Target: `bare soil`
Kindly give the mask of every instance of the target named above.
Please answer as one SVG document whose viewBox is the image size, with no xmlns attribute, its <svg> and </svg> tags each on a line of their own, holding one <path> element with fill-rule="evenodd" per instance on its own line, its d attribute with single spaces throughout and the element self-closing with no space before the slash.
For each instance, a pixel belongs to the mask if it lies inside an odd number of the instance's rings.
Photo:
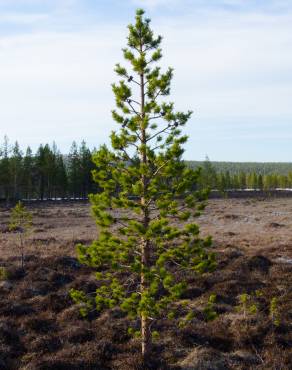
<svg viewBox="0 0 292 370">
<path fill-rule="evenodd" d="M 197 219 L 203 235 L 212 235 L 218 263 L 215 273 L 188 279 L 188 290 L 183 298 L 190 301 L 196 313 L 195 318 L 182 328 L 178 328 L 176 320 L 163 320 L 155 325 L 162 335 L 154 347 L 154 356 L 147 368 L 156 369 L 213 369 L 292 369 L 292 198 L 278 199 L 215 199 L 211 200 L 203 215 Z M 142 369 L 139 342 L 127 334 L 129 322 L 122 312 L 114 310 L 84 319 L 80 317 L 77 307 L 73 305 L 68 293 L 70 288 L 81 288 L 87 291 L 94 291 L 96 281 L 90 268 L 80 265 L 76 258 L 75 245 L 79 243 L 88 244 L 97 237 L 97 229 L 90 213 L 89 205 L 85 203 L 45 203 L 30 206 L 34 221 L 33 229 L 28 239 L 26 250 L 25 273 L 21 271 L 17 234 L 8 231 L 9 209 L 0 208 L 0 267 L 4 267 L 8 276 L 0 275 L 0 369 L 25 369 L 29 370 L 62 369 Z M 218 318 L 208 323 L 202 312 L 210 294 L 217 294 L 217 300 L 214 307 L 218 314 Z M 250 304 L 257 303 L 257 313 L 244 312 L 243 305 L 239 305 L 239 296 L 245 292 L 252 297 Z M 271 317 L 269 309 L 273 296 L 278 299 L 277 310 L 278 326 Z"/>
</svg>

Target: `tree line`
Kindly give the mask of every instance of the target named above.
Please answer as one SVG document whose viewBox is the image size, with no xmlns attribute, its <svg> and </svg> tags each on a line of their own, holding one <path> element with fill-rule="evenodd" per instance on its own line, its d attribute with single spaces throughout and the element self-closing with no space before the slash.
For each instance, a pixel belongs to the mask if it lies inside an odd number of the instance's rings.
<svg viewBox="0 0 292 370">
<path fill-rule="evenodd" d="M 11 200 L 45 199 L 68 198 L 86 198 L 89 193 L 97 191 L 96 185 L 94 183 L 91 174 L 94 167 L 92 160 L 92 152 L 83 140 L 80 145 L 73 141 L 70 151 L 68 155 L 63 155 L 57 147 L 55 143 L 51 145 L 47 144 L 39 146 L 35 153 L 28 146 L 23 153 L 18 143 L 10 145 L 6 136 L 3 143 L 0 147 L 0 199 L 8 201 Z"/>
<path fill-rule="evenodd" d="M 281 175 L 285 175 L 287 176 L 289 172 L 292 172 L 292 162 L 226 162 L 222 161 L 220 162 L 216 161 L 212 161 L 212 164 L 217 173 L 226 173 L 227 171 L 231 174 L 237 174 L 241 172 L 246 173 L 253 173 L 265 175 L 277 174 Z M 193 168 L 203 167 L 205 161 L 187 161 L 188 165 L 189 165 Z"/>
<path fill-rule="evenodd" d="M 35 199 L 40 200 L 61 198 L 86 199 L 90 193 L 98 192 L 97 186 L 92 177 L 92 171 L 95 167 L 92 161 L 93 150 L 89 149 L 84 141 L 79 145 L 74 141 L 68 154 L 62 154 L 54 142 L 52 145 L 47 144 L 39 146 L 35 153 L 28 146 L 23 153 L 17 141 L 11 146 L 6 136 L 0 148 L 0 200 L 24 200 Z M 255 190 L 273 190 L 279 188 L 285 189 L 292 188 L 292 170 L 284 174 L 278 172 L 263 174 L 262 167 L 250 172 L 241 170 L 235 171 L 236 167 L 225 170 L 218 170 L 218 162 L 212 162 L 207 158 L 204 162 L 200 162 L 201 173 L 198 184 L 193 184 L 202 189 L 208 188 L 221 191 L 250 189 Z M 195 162 L 186 162 L 189 167 L 196 168 Z"/>
<path fill-rule="evenodd" d="M 235 171 L 227 170 L 219 172 L 214 164 L 207 159 L 201 165 L 201 174 L 199 183 L 201 188 L 209 188 L 213 190 L 225 191 L 228 190 L 244 190 L 248 189 L 253 190 L 264 190 L 266 191 L 278 189 L 292 189 L 292 170 L 285 174 L 275 172 L 271 173 L 263 174 L 259 168 L 258 171 L 245 172 L 243 171 Z"/>
</svg>

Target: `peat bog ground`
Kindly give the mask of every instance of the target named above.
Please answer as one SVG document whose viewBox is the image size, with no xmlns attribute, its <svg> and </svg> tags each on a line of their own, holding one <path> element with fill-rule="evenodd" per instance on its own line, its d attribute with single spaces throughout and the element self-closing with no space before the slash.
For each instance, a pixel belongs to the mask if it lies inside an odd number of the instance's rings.
<svg viewBox="0 0 292 370">
<path fill-rule="evenodd" d="M 154 346 L 154 361 L 148 365 L 154 369 L 219 369 L 291 369 L 292 355 L 292 198 L 272 199 L 214 199 L 210 201 L 203 215 L 197 220 L 203 235 L 213 235 L 213 248 L 217 255 L 218 267 L 214 273 L 188 279 L 188 289 L 183 299 L 190 300 L 196 316 L 184 328 L 178 328 L 176 321 L 162 320 L 156 324 L 162 338 Z M 30 370 L 61 369 L 119 369 L 123 370 L 140 369 L 139 342 L 126 334 L 129 323 L 121 311 L 115 310 L 83 319 L 69 297 L 68 292 L 71 288 L 82 288 L 90 293 L 97 285 L 92 269 L 80 265 L 76 258 L 75 247 L 77 243 L 90 243 L 97 235 L 97 229 L 91 216 L 88 203 L 48 203 L 29 206 L 33 216 L 33 230 L 27 243 L 25 273 L 21 272 L 17 235 L 9 231 L 9 210 L 0 207 L 0 267 L 4 267 L 7 275 L 0 280 L 0 369 L 25 369 Z M 219 316 L 213 321 L 208 323 L 202 313 L 210 294 L 216 294 L 217 298 L 214 307 Z M 275 296 L 278 302 L 274 314 L 280 322 L 276 325 L 270 312 L 271 301 Z M 239 304 L 239 296 L 248 293 L 247 305 Z M 253 303 L 257 308 L 256 312 L 248 312 Z"/>
</svg>

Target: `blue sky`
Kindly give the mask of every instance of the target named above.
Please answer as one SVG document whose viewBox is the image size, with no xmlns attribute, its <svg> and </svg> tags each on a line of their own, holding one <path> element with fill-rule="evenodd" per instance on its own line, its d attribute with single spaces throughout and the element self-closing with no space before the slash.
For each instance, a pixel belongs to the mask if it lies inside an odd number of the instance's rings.
<svg viewBox="0 0 292 370">
<path fill-rule="evenodd" d="M 194 110 L 194 115 L 185 129 L 190 137 L 184 158 L 202 160 L 207 155 L 213 160 L 252 161 L 292 161 L 292 0 L 76 0 L 0 0 L 0 138 L 7 134 L 11 142 L 18 140 L 22 147 L 30 145 L 35 149 L 39 143 L 55 141 L 62 151 L 68 151 L 72 141 L 85 139 L 92 148 L 108 141 L 108 134 L 117 127 L 112 121 L 110 111 L 115 106 L 110 84 L 116 80 L 113 70 L 114 64 L 122 61 L 121 49 L 125 44 L 127 31 L 126 25 L 132 22 L 136 7 L 144 7 L 151 19 L 154 32 L 164 35 L 162 67 L 172 66 L 175 70 L 171 99 L 179 110 Z"/>
</svg>

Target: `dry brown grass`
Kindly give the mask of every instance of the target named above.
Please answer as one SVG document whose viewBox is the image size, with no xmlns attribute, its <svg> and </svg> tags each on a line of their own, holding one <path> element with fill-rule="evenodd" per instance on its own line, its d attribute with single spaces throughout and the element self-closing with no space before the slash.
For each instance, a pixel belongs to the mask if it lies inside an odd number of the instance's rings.
<svg viewBox="0 0 292 370">
<path fill-rule="evenodd" d="M 292 317 L 291 264 L 282 263 L 287 258 L 292 258 L 292 199 L 256 200 L 211 200 L 203 216 L 198 219 L 203 235 L 211 234 L 214 238 L 214 247 L 217 253 L 218 268 L 215 273 L 189 280 L 189 287 L 184 298 L 189 300 L 198 314 L 184 329 L 178 329 L 174 322 L 166 320 L 156 323 L 161 333 L 161 340 L 154 347 L 154 360 L 147 366 L 154 369 L 276 369 L 291 369 L 292 357 L 291 350 L 292 344 L 291 321 Z M 76 262 L 75 243 L 88 243 L 98 235 L 87 204 L 77 203 L 72 204 L 44 204 L 31 207 L 34 217 L 34 232 L 30 235 L 26 250 L 26 269 L 24 274 L 19 267 L 20 261 L 16 235 L 8 231 L 9 211 L 0 207 L 0 266 L 4 266 L 9 276 L 8 284 L 0 283 L 0 369 L 125 369 L 142 369 L 138 341 L 127 335 L 128 321 L 120 311 L 114 310 L 97 316 L 93 314 L 88 320 L 82 319 L 68 296 L 70 287 L 81 288 L 91 291 L 96 287 L 96 281 L 91 275 L 92 271 Z M 259 308 L 257 314 L 247 317 L 237 310 L 238 296 L 245 292 L 251 294 L 259 289 L 263 294 L 257 301 Z M 220 314 L 214 322 L 206 322 L 200 311 L 211 293 L 217 294 L 216 310 Z M 269 317 L 269 304 L 272 297 L 278 297 L 281 323 L 278 327 L 274 326 Z"/>
</svg>

